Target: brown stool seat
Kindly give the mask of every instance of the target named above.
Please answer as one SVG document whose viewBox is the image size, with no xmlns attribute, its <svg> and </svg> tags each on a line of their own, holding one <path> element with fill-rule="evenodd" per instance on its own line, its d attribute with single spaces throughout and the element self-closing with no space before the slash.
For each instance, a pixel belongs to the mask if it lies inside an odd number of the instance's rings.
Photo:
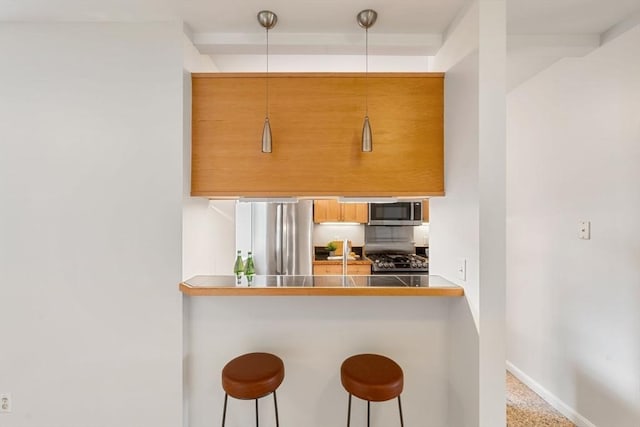
<svg viewBox="0 0 640 427">
<path fill-rule="evenodd" d="M 222 371 L 222 384 L 223 388 L 228 395 L 238 399 L 257 399 L 267 395 L 275 391 L 283 381 L 284 377 L 284 365 L 282 360 L 278 357 L 269 353 L 249 353 L 237 357 L 226 364 Z"/>
<path fill-rule="evenodd" d="M 397 363 L 390 359 L 384 356 L 373 354 L 361 354 L 350 357 L 344 361 L 341 367 L 341 380 L 345 389 L 350 393 L 361 399 L 369 401 L 385 401 L 398 397 L 401 393 L 403 389 L 403 371 Z"/>
</svg>

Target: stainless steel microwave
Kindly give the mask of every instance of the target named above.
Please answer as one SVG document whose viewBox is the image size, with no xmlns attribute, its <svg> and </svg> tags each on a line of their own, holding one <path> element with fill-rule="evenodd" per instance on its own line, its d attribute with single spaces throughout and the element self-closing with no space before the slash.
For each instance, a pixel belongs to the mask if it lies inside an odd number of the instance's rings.
<svg viewBox="0 0 640 427">
<path fill-rule="evenodd" d="M 369 214 L 368 225 L 422 225 L 422 201 L 402 201 L 404 202 L 384 203 L 369 203 Z"/>
</svg>

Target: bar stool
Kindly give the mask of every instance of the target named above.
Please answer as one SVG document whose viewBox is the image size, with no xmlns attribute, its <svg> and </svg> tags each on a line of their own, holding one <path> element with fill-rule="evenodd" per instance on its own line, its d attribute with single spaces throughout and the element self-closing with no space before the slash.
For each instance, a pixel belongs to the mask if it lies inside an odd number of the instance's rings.
<svg viewBox="0 0 640 427">
<path fill-rule="evenodd" d="M 225 426 L 227 403 L 228 396 L 243 400 L 255 400 L 256 418 L 256 427 L 259 427 L 258 408 L 258 399 L 273 393 L 275 410 L 276 426 L 279 427 L 278 412 L 276 394 L 276 390 L 284 379 L 284 365 L 282 360 L 273 354 L 265 353 L 248 353 L 235 358 L 227 363 L 222 371 L 222 386 L 225 392 L 222 427 Z"/>
<path fill-rule="evenodd" d="M 401 427 L 405 426 L 403 422 L 402 409 L 400 395 L 403 389 L 403 371 L 397 363 L 387 357 L 375 354 L 359 354 L 347 358 L 341 365 L 341 383 L 349 394 L 347 426 L 350 427 L 351 399 L 352 395 L 367 401 L 367 426 L 370 426 L 370 401 L 377 402 L 390 400 L 397 397 Z"/>
</svg>

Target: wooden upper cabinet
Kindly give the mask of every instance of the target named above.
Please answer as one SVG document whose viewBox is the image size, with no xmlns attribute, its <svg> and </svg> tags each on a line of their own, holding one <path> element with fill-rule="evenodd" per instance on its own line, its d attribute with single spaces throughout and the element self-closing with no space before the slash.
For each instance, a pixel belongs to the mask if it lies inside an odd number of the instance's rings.
<svg viewBox="0 0 640 427">
<path fill-rule="evenodd" d="M 428 223 L 429 221 L 429 199 L 425 199 L 424 201 L 423 199 L 423 222 Z"/>
<path fill-rule="evenodd" d="M 267 80 L 266 74 L 211 74 L 192 74 L 192 169 L 191 192 L 193 196 L 223 197 L 246 196 L 270 197 L 293 196 L 430 196 L 444 195 L 443 150 L 443 91 L 444 75 L 440 73 L 369 73 L 367 79 L 363 73 L 320 74 L 314 73 L 270 73 Z M 269 87 L 269 115 L 272 132 L 272 153 L 261 153 L 261 139 L 266 110 L 266 83 Z M 373 138 L 373 152 L 361 152 L 361 138 L 367 91 L 368 95 L 368 110 Z"/>
<path fill-rule="evenodd" d="M 313 208 L 314 221 L 315 223 L 328 222 L 340 222 L 342 217 L 341 206 L 337 201 L 333 200 L 315 200 Z"/>
<path fill-rule="evenodd" d="M 368 223 L 368 204 L 364 203 L 342 203 L 342 217 L 344 222 Z"/>
<path fill-rule="evenodd" d="M 365 203 L 340 203 L 335 200 L 314 200 L 314 223 L 331 222 L 347 222 L 368 223 L 368 205 Z"/>
</svg>

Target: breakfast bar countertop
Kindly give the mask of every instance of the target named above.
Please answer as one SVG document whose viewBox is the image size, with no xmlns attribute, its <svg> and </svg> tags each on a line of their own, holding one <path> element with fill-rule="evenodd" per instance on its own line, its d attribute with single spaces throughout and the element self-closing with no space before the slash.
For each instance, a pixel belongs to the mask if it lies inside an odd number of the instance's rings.
<svg viewBox="0 0 640 427">
<path fill-rule="evenodd" d="M 440 276 L 432 275 L 351 275 L 343 276 L 319 275 L 298 276 L 256 275 L 249 281 L 245 275 L 238 278 L 232 275 L 200 275 L 191 278 L 179 284 L 180 291 L 189 296 L 434 296 L 455 297 L 464 296 L 464 289 L 452 283 Z"/>
</svg>

